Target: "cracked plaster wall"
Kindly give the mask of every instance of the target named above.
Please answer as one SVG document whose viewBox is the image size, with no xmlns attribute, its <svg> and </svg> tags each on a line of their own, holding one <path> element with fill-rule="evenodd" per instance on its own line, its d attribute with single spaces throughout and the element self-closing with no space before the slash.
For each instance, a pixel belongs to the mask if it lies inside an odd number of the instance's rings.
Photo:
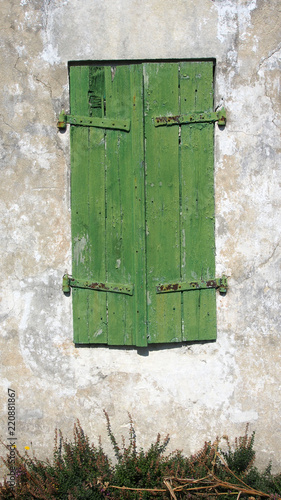
<svg viewBox="0 0 281 500">
<path fill-rule="evenodd" d="M 7 439 L 7 387 L 15 389 L 17 396 L 16 433 L 20 450 L 31 442 L 38 456 L 45 457 L 52 446 L 55 426 L 71 434 L 74 420 L 78 418 L 92 439 L 101 434 L 107 447 L 103 407 L 109 412 L 114 430 L 126 432 L 128 425 L 127 410 L 135 420 L 140 445 L 146 446 L 158 431 L 171 434 L 171 447 L 183 449 L 187 453 L 197 450 L 205 440 L 224 434 L 235 436 L 243 433 L 247 421 L 256 432 L 256 447 L 262 465 L 272 458 L 274 466 L 280 462 L 280 416 L 281 394 L 280 355 L 280 136 L 280 0 L 146 0 L 139 2 L 131 0 L 1 0 L 1 52 L 0 157 L 1 181 L 0 190 L 2 286 L 1 297 L 1 436 Z M 225 273 L 229 276 L 230 289 L 226 297 L 217 299 L 218 319 L 218 338 L 216 343 L 143 351 L 119 348 L 75 348 L 72 341 L 71 300 L 61 293 L 61 279 L 64 272 L 71 269 L 69 190 L 69 133 L 58 134 L 55 121 L 62 108 L 68 109 L 68 85 L 67 64 L 69 60 L 196 58 L 215 57 L 217 62 L 215 106 L 225 105 L 229 121 L 224 131 L 216 129 L 216 155 L 215 159 L 217 275 Z"/>
</svg>

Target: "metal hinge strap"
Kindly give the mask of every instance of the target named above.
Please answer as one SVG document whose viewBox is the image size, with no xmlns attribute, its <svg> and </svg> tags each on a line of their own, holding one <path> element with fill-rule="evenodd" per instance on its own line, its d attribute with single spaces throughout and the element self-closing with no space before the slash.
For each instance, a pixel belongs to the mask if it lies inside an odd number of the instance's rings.
<svg viewBox="0 0 281 500">
<path fill-rule="evenodd" d="M 59 119 L 57 125 L 59 129 L 65 129 L 68 123 L 69 124 L 78 126 L 93 127 L 108 129 L 115 129 L 119 130 L 130 131 L 130 119 L 117 119 L 103 118 L 82 116 L 72 115 L 68 115 L 63 111 L 59 114 Z"/>
<path fill-rule="evenodd" d="M 226 121 L 226 112 L 223 107 L 220 111 L 216 112 L 211 112 L 193 113 L 174 116 L 162 116 L 154 117 L 154 123 L 155 127 L 168 125 L 169 126 L 178 124 L 179 125 L 193 123 L 215 122 L 218 121 L 218 125 L 225 125 Z"/>
<path fill-rule="evenodd" d="M 217 278 L 215 279 L 195 281 L 174 283 L 172 284 L 161 284 L 156 287 L 156 293 L 178 292 L 194 290 L 207 289 L 218 289 L 221 294 L 227 293 L 227 277 L 223 275 L 222 278 Z"/>
<path fill-rule="evenodd" d="M 103 283 L 99 282 L 93 282 L 90 280 L 82 280 L 73 278 L 66 273 L 63 277 L 63 282 L 62 286 L 63 292 L 70 292 L 70 288 L 78 288 L 87 289 L 106 292 L 120 293 L 129 295 L 133 295 L 134 286 L 130 284 Z"/>
</svg>

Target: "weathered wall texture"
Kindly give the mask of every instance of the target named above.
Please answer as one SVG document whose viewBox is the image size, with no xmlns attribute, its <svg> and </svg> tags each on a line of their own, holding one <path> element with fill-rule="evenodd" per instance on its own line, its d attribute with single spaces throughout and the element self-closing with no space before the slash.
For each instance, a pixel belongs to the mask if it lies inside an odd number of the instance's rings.
<svg viewBox="0 0 281 500">
<path fill-rule="evenodd" d="M 17 396 L 16 434 L 20 450 L 32 441 L 34 450 L 43 458 L 52 446 L 55 426 L 70 434 L 75 419 L 79 418 L 91 438 L 106 433 L 102 410 L 106 409 L 111 417 L 114 430 L 126 432 L 128 425 L 127 410 L 133 415 L 141 445 L 147 445 L 159 432 L 170 432 L 173 448 L 183 448 L 185 452 L 195 451 L 206 440 L 224 434 L 234 436 L 243 433 L 247 421 L 257 431 L 256 445 L 262 464 L 272 458 L 274 464 L 280 463 L 281 352 L 280 285 L 280 125 L 280 50 L 281 5 L 279 0 L 115 0 L 1 0 L 1 186 L 0 206 L 1 220 L 1 389 L 2 439 L 7 439 L 7 388 L 15 388 Z M 227 297 L 217 297 L 218 338 L 215 343 L 161 349 L 75 348 L 72 341 L 71 299 L 61 292 L 61 280 L 65 270 L 71 271 L 69 166 L 69 133 L 57 133 L 56 120 L 62 108 L 68 109 L 68 60 L 199 58 L 213 57 L 217 59 L 215 106 L 223 104 L 227 110 L 228 120 L 225 130 L 216 129 L 215 181 L 216 193 L 217 275 L 228 274 L 230 287 Z"/>
</svg>

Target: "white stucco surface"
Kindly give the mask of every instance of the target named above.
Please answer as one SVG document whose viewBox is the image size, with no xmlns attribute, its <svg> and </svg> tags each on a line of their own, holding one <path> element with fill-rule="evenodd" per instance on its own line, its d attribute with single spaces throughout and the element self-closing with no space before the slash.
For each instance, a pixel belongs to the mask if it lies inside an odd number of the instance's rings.
<svg viewBox="0 0 281 500">
<path fill-rule="evenodd" d="M 106 445 L 106 429 L 103 409 L 108 411 L 114 431 L 126 433 L 129 422 L 127 412 L 133 416 L 140 445 L 147 446 L 159 432 L 171 434 L 171 449 L 181 448 L 187 453 L 197 451 L 204 441 L 225 434 L 234 437 L 243 434 L 247 421 L 256 433 L 256 447 L 261 466 L 271 459 L 276 467 L 281 459 L 279 442 L 281 397 L 280 350 L 281 321 L 280 314 L 280 183 L 281 179 L 280 102 L 281 5 L 279 0 L 145 0 L 141 2 L 134 0 L 1 0 L 1 30 L 0 165 L 1 174 L 0 197 L 2 284 L 0 310 L 1 373 L 0 384 L 2 440 L 7 440 L 7 389 L 15 389 L 17 399 L 16 432 L 19 449 L 31 443 L 38 456 L 44 457 L 52 447 L 55 426 L 70 435 L 77 417 L 92 440 L 101 435 Z M 229 290 L 226 297 L 217 297 L 218 338 L 216 342 L 144 349 L 124 348 L 78 348 L 73 345 L 71 299 L 61 292 L 62 274 L 71 270 L 69 129 L 64 135 L 57 131 L 56 122 L 60 110 L 69 109 L 68 92 L 68 61 L 88 60 L 171 59 L 216 58 L 215 107 L 223 105 L 227 111 L 227 126 L 222 130 L 216 127 L 215 148 L 216 252 L 217 275 L 225 273 L 229 278 Z"/>
</svg>

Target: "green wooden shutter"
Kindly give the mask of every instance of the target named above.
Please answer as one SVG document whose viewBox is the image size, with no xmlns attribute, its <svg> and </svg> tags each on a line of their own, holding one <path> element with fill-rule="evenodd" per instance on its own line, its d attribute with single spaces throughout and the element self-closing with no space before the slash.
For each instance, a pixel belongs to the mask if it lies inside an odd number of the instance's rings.
<svg viewBox="0 0 281 500">
<path fill-rule="evenodd" d="M 153 117 L 162 116 L 177 116 L 188 113 L 213 111 L 213 62 L 183 62 L 179 63 L 158 63 L 145 65 L 145 126 L 147 143 L 146 152 L 147 174 L 147 267 L 149 301 L 148 308 L 149 342 L 177 342 L 187 340 L 215 339 L 216 335 L 215 289 L 194 290 L 160 295 L 155 294 L 155 285 L 159 283 L 179 283 L 183 281 L 209 280 L 215 276 L 214 240 L 214 222 L 213 123 L 192 123 L 169 127 L 155 127 Z"/>
<path fill-rule="evenodd" d="M 110 288 L 110 284 L 118 285 L 114 288 L 130 285 L 133 291 L 132 295 L 116 292 L 78 288 L 73 288 L 74 337 L 75 343 L 107 343 L 113 345 L 146 345 L 145 235 L 144 230 L 144 176 L 143 153 L 143 116 L 141 91 L 142 67 L 137 65 L 129 67 L 124 65 L 115 67 L 71 66 L 70 74 L 71 115 L 108 117 L 113 121 L 120 119 L 129 119 L 131 123 L 129 132 L 112 128 L 107 129 L 83 126 L 71 126 L 71 180 L 73 264 L 72 274 L 74 278 L 94 283 L 98 283 Z"/>
<path fill-rule="evenodd" d="M 73 261 L 72 276 L 81 283 L 95 284 L 96 289 L 73 287 L 74 339 L 76 343 L 105 343 L 113 345 L 131 345 L 144 346 L 150 343 L 216 339 L 216 318 L 215 289 L 207 289 L 157 293 L 157 286 L 167 283 L 178 284 L 185 282 L 215 279 L 214 236 L 213 123 L 176 123 L 172 126 L 156 126 L 156 117 L 178 117 L 183 114 L 213 111 L 213 62 L 177 62 L 171 63 L 150 63 L 110 66 L 70 66 L 70 99 L 72 115 L 109 119 L 115 128 L 71 125 L 71 178 Z M 130 131 L 118 129 L 118 120 L 130 120 Z"/>
</svg>

